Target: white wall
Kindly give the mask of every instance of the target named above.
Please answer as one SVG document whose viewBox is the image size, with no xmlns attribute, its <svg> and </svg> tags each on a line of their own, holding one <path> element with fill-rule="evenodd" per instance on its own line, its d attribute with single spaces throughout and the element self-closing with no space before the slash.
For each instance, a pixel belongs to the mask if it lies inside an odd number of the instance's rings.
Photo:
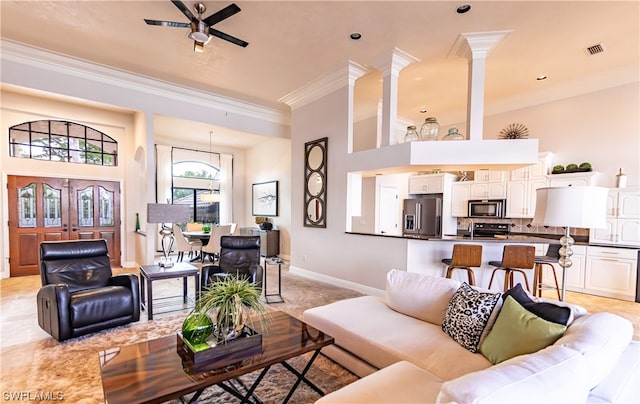
<svg viewBox="0 0 640 404">
<path fill-rule="evenodd" d="M 619 168 L 623 167 L 628 177 L 628 186 L 640 186 L 640 165 L 638 157 L 640 153 L 640 82 L 560 100 L 528 108 L 486 117 L 484 122 L 485 138 L 498 138 L 499 131 L 511 123 L 523 123 L 530 131 L 529 137 L 539 139 L 539 150 L 554 152 L 553 164 L 563 164 L 589 162 L 600 175 L 597 185 L 607 187 L 615 187 L 615 177 Z"/>
<path fill-rule="evenodd" d="M 256 227 L 255 218 L 252 214 L 252 184 L 271 181 L 278 181 L 278 216 L 269 218 L 275 227 L 280 233 L 280 252 L 279 256 L 285 259 L 289 259 L 290 255 L 291 225 L 291 191 L 292 187 L 291 180 L 292 167 L 291 150 L 291 141 L 287 139 L 269 139 L 246 151 L 245 172 L 244 182 L 239 182 L 244 190 L 244 203 L 246 207 L 241 215 L 243 227 Z"/>
<path fill-rule="evenodd" d="M 294 170 L 292 177 L 292 234 L 291 263 L 292 269 L 313 277 L 352 286 L 384 289 L 386 272 L 392 268 L 407 269 L 407 243 L 405 239 L 345 234 L 346 185 L 347 135 L 347 92 L 346 87 L 292 112 L 292 154 L 294 167 L 302 167 L 304 142 L 326 136 L 329 143 L 327 229 L 306 228 L 302 226 L 302 172 Z M 531 138 L 539 138 L 539 150 L 554 152 L 554 164 L 590 162 L 601 175 L 599 185 L 613 188 L 617 169 L 623 166 L 629 178 L 629 186 L 638 186 L 640 177 L 638 157 L 640 150 L 640 123 L 638 118 L 640 85 L 636 83 L 560 100 L 528 108 L 485 117 L 485 138 L 497 138 L 501 129 L 511 123 L 524 123 L 529 129 Z M 465 127 L 464 122 L 457 127 Z"/>
<path fill-rule="evenodd" d="M 292 167 L 301 167 L 292 171 L 291 270 L 322 278 L 324 276 L 341 279 L 347 283 L 353 283 L 384 290 L 386 272 L 391 268 L 406 269 L 406 240 L 401 238 L 376 237 L 346 233 L 347 167 L 347 88 L 344 87 L 316 101 L 292 111 Z M 327 187 L 327 228 L 303 227 L 304 143 L 328 136 Z"/>
</svg>

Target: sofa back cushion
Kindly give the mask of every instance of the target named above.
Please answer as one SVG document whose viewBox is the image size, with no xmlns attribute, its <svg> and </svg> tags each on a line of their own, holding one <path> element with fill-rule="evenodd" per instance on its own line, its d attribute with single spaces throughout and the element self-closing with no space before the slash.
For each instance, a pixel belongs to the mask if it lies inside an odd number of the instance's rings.
<svg viewBox="0 0 640 404">
<path fill-rule="evenodd" d="M 484 370 L 471 373 L 444 383 L 438 396 L 438 403 L 548 403 L 572 403 L 585 402 L 590 391 L 587 379 L 587 374 L 590 370 L 584 357 L 578 352 L 571 349 L 559 346 L 550 346 L 534 354 L 518 356 Z"/>
<path fill-rule="evenodd" d="M 403 314 L 437 325 L 441 325 L 450 300 L 453 295 L 460 285 L 458 281 L 451 279 L 431 276 L 392 269 L 387 275 L 386 290 L 386 303 L 392 309 Z"/>
<path fill-rule="evenodd" d="M 563 337 L 557 340 L 554 345 L 566 347 L 578 351 L 585 357 L 590 371 L 587 377 L 590 389 L 597 386 L 611 371 L 616 365 L 622 353 L 632 340 L 633 332 L 633 327 L 630 321 L 615 314 L 602 312 L 600 313 L 590 314 L 577 318 L 568 328 Z"/>
</svg>

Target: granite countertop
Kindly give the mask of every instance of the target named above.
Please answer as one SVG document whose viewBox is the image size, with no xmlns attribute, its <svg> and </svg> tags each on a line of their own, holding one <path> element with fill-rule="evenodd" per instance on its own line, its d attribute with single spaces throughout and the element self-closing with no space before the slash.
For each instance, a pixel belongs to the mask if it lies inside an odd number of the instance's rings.
<svg viewBox="0 0 640 404">
<path fill-rule="evenodd" d="M 484 242 L 509 243 L 536 243 L 540 244 L 559 243 L 559 238 L 562 236 L 554 235 L 545 235 L 533 234 L 529 235 L 517 234 L 513 234 L 506 236 L 491 237 L 485 236 L 477 236 L 471 237 L 468 235 L 462 235 L 446 235 L 442 236 L 441 240 L 460 241 L 480 241 Z M 575 244 L 588 244 L 586 241 L 576 240 Z"/>
</svg>

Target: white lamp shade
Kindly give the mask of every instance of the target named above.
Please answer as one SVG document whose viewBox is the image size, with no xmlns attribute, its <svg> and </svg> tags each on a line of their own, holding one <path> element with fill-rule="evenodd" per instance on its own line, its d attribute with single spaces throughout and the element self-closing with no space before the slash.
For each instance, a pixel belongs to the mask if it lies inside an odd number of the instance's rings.
<svg viewBox="0 0 640 404">
<path fill-rule="evenodd" d="M 221 201 L 221 197 L 219 193 L 215 193 L 211 192 L 204 193 L 200 195 L 200 201 L 205 202 L 213 203 L 214 202 L 219 202 Z"/>
<path fill-rule="evenodd" d="M 606 228 L 606 210 L 608 189 L 601 187 L 581 186 L 570 186 L 566 187 L 555 187 L 541 188 L 537 190 L 536 207 L 535 214 L 532 224 L 537 225 L 585 228 Z"/>
</svg>

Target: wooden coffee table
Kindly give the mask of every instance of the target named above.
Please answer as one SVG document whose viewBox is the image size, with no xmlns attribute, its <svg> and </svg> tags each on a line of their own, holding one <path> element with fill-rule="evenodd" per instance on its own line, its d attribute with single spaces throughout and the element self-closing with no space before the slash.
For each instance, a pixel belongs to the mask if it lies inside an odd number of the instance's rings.
<svg viewBox="0 0 640 404">
<path fill-rule="evenodd" d="M 160 403 L 168 400 L 180 398 L 190 393 L 196 392 L 189 402 L 196 401 L 205 388 L 216 385 L 245 402 L 251 399 L 258 400 L 254 392 L 272 365 L 279 363 L 298 377 L 284 401 L 289 400 L 300 383 L 304 382 L 320 395 L 324 395 L 323 391 L 306 378 L 306 374 L 323 347 L 333 343 L 335 339 L 283 312 L 271 312 L 267 332 L 257 325 L 255 329 L 263 335 L 263 349 L 262 353 L 231 363 L 223 361 L 215 362 L 195 370 L 183 365 L 182 358 L 177 354 L 175 334 L 161 338 L 99 352 L 103 389 L 106 401 L 110 403 Z M 258 370 L 262 370 L 252 386 L 246 386 L 240 381 L 244 389 L 240 390 L 229 381 L 237 380 L 241 376 Z M 285 361 L 311 351 L 315 351 L 301 372 L 295 369 Z"/>
</svg>

